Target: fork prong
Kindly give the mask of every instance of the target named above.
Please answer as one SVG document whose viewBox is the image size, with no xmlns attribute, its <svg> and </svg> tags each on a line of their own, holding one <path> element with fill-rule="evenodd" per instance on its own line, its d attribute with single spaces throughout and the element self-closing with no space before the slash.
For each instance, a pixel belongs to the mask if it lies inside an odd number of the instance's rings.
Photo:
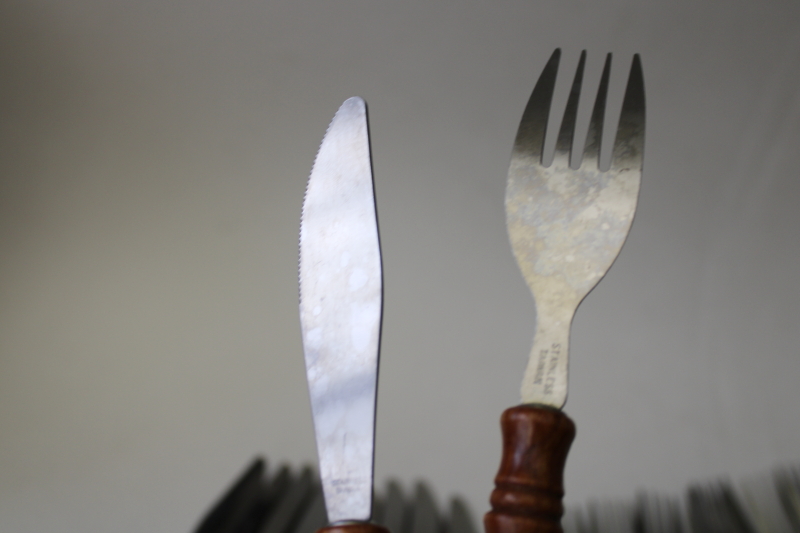
<svg viewBox="0 0 800 533">
<path fill-rule="evenodd" d="M 569 167 L 570 159 L 573 143 L 574 132 L 577 115 L 577 111 L 581 88 L 586 55 L 585 49 L 581 54 L 562 120 L 556 143 L 553 164 L 558 167 Z"/>
<path fill-rule="evenodd" d="M 533 90 L 521 119 L 513 149 L 512 158 L 521 158 L 530 159 L 537 163 L 541 164 L 545 134 L 560 56 L 560 49 L 556 49 L 551 56 L 540 76 Z"/>
<path fill-rule="evenodd" d="M 599 163 L 602 138 L 602 134 L 611 64 L 612 53 L 608 53 L 606 59 L 592 113 L 589 124 L 583 156 L 582 165 L 592 165 L 596 168 L 599 168 Z"/>
<path fill-rule="evenodd" d="M 633 59 L 623 103 L 611 161 L 611 170 L 618 171 L 629 169 L 641 170 L 643 157 L 645 122 L 645 98 L 642 68 L 639 55 L 635 54 Z"/>
</svg>

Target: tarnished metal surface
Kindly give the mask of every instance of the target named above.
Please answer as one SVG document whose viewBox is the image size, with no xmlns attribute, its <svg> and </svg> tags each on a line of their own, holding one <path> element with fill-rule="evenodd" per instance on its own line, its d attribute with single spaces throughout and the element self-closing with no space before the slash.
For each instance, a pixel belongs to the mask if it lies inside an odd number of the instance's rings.
<svg viewBox="0 0 800 533">
<path fill-rule="evenodd" d="M 382 306 L 382 274 L 371 167 L 366 106 L 361 98 L 351 98 L 344 102 L 333 119 L 319 149 L 309 180 L 304 202 L 300 233 L 300 312 L 306 367 L 320 463 L 320 471 L 329 520 L 333 522 L 345 520 L 369 520 L 371 512 L 376 387 Z"/>
<path fill-rule="evenodd" d="M 533 345 L 521 390 L 523 403 L 536 403 L 561 408 L 566 401 L 569 333 L 574 312 L 581 301 L 605 274 L 617 256 L 628 234 L 636 207 L 641 175 L 644 137 L 644 88 L 639 57 L 634 56 L 609 171 L 599 169 L 599 152 L 610 64 L 610 54 L 607 59 L 592 116 L 582 162 L 577 170 L 569 167 L 575 119 L 585 58 L 582 54 L 562 123 L 552 164 L 546 167 L 542 164 L 542 149 L 559 58 L 557 49 L 538 81 L 524 113 L 517 136 L 508 175 L 506 194 L 507 229 L 516 259 L 536 302 L 537 324 Z"/>
</svg>

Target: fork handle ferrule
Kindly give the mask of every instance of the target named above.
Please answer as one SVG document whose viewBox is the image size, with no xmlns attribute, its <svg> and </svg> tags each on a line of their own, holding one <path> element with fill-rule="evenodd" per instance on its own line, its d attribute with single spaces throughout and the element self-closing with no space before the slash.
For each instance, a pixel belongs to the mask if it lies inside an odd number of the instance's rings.
<svg viewBox="0 0 800 533">
<path fill-rule="evenodd" d="M 495 478 L 495 486 L 490 499 L 492 510 L 484 516 L 485 533 L 563 533 L 560 522 L 563 511 L 563 471 L 567 455 L 575 435 L 575 424 L 569 417 L 557 409 L 533 404 L 523 404 L 506 410 L 500 418 L 503 438 L 503 453 L 499 470 Z"/>
</svg>

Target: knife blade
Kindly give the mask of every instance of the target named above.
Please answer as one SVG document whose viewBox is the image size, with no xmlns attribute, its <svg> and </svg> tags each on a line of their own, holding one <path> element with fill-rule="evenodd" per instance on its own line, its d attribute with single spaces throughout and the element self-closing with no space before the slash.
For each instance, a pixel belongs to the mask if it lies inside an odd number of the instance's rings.
<svg viewBox="0 0 800 533">
<path fill-rule="evenodd" d="M 308 181 L 301 218 L 299 271 L 300 315 L 305 362 L 318 451 L 321 479 L 329 522 L 334 524 L 345 521 L 366 522 L 371 518 L 374 453 L 374 434 L 379 351 L 382 313 L 382 266 L 373 185 L 367 112 L 365 101 L 355 97 L 345 101 L 334 116 L 320 146 Z"/>
</svg>

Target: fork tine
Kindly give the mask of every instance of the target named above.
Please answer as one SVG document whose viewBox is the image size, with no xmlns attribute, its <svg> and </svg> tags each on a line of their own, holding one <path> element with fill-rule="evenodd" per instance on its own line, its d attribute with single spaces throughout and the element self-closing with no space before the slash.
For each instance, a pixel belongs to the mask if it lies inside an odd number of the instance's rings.
<svg viewBox="0 0 800 533">
<path fill-rule="evenodd" d="M 633 60 L 621 111 L 620 120 L 612 155 L 611 164 L 611 170 L 620 171 L 626 169 L 641 170 L 643 154 L 645 123 L 645 99 L 643 77 L 639 54 L 635 54 Z"/>
<path fill-rule="evenodd" d="M 602 133 L 610 71 L 612 54 L 608 53 L 606 59 L 592 113 L 587 134 L 583 157 L 581 164 L 590 164 L 599 169 L 599 162 L 602 139 Z"/>
<path fill-rule="evenodd" d="M 569 167 L 571 150 L 572 149 L 577 110 L 581 89 L 584 68 L 586 56 L 585 49 L 581 54 L 579 62 L 563 116 L 558 137 L 556 143 L 553 164 L 560 167 Z"/>
<path fill-rule="evenodd" d="M 555 49 L 538 80 L 528 101 L 519 126 L 512 153 L 512 157 L 530 159 L 541 164 L 545 134 L 560 56 L 560 49 Z"/>
</svg>

